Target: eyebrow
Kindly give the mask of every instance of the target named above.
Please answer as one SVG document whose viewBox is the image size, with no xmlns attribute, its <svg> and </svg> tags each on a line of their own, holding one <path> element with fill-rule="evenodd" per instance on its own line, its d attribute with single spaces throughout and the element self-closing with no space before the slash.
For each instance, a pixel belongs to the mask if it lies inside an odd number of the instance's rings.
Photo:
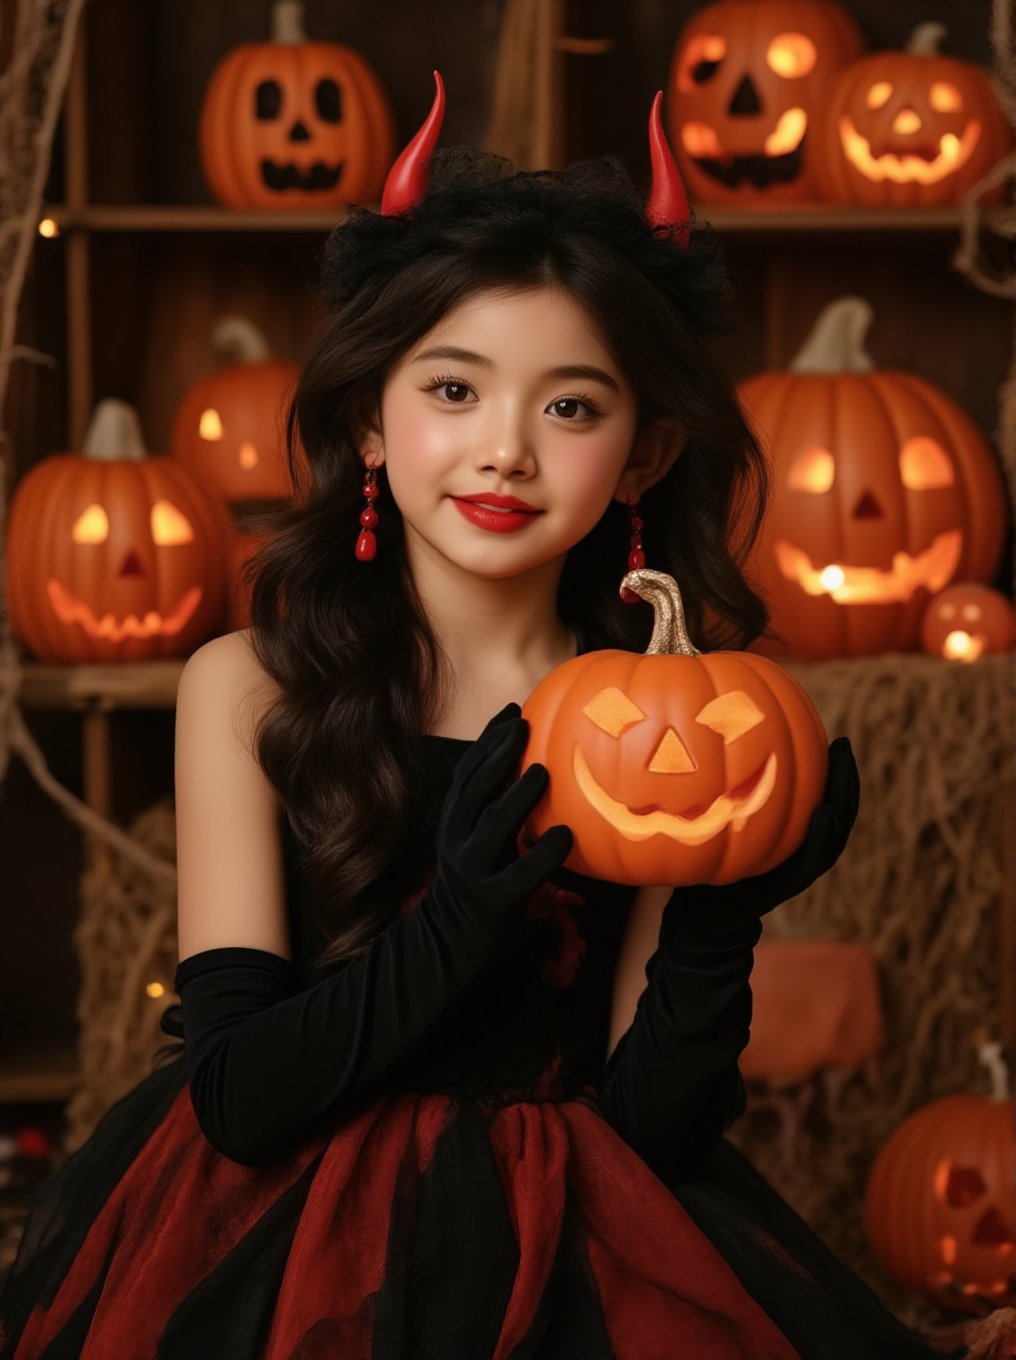
<svg viewBox="0 0 1016 1360">
<path fill-rule="evenodd" d="M 546 371 L 542 376 L 549 378 L 578 378 L 599 381 L 620 394 L 620 388 L 617 382 L 608 372 L 594 365 L 575 364 L 559 366 Z M 447 359 L 465 363 L 472 363 L 489 368 L 496 367 L 491 359 L 474 352 L 454 346 L 439 346 L 425 350 L 414 356 L 413 363 L 434 359 Z"/>
</svg>

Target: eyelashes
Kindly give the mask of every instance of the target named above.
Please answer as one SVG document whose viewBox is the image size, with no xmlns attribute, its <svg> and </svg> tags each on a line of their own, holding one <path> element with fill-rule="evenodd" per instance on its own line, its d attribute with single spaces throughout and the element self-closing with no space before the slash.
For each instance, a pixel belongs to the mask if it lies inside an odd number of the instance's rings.
<svg viewBox="0 0 1016 1360">
<path fill-rule="evenodd" d="M 575 392 L 565 397 L 557 399 L 551 404 L 551 408 L 569 402 L 575 402 L 586 407 L 591 414 L 581 418 L 558 417 L 566 423 L 583 423 L 587 420 L 603 415 L 602 410 L 590 396 L 581 392 Z M 446 386 L 454 386 L 473 390 L 471 384 L 461 378 L 451 374 L 436 375 L 425 386 L 424 391 L 434 391 Z M 469 403 L 446 400 L 444 404 L 453 405 L 464 405 Z"/>
</svg>

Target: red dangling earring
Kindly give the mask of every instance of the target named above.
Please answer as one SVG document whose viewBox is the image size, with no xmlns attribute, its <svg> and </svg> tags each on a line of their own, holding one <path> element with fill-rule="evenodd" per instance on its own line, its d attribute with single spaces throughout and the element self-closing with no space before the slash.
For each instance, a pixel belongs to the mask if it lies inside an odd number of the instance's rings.
<svg viewBox="0 0 1016 1360">
<path fill-rule="evenodd" d="M 626 498 L 628 505 L 631 537 L 627 565 L 627 572 L 645 567 L 645 558 L 641 533 L 643 526 L 643 519 L 635 513 L 640 496 L 629 493 Z M 637 603 L 642 597 L 627 587 L 622 587 L 620 592 L 621 598 L 625 603 Z"/>
<path fill-rule="evenodd" d="M 376 556 L 376 542 L 373 527 L 378 522 L 378 514 L 373 505 L 379 493 L 376 477 L 376 468 L 371 467 L 367 471 L 362 491 L 367 500 L 367 505 L 361 512 L 359 518 L 361 529 L 355 545 L 355 557 L 361 561 L 370 561 Z"/>
</svg>

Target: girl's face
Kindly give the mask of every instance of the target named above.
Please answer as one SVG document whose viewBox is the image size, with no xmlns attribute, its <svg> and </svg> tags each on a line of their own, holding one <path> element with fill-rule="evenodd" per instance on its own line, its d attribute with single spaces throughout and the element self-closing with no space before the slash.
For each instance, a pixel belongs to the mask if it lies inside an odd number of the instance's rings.
<svg viewBox="0 0 1016 1360">
<path fill-rule="evenodd" d="M 595 526 L 613 496 L 623 499 L 628 484 L 618 485 L 632 449 L 637 423 L 637 396 L 598 337 L 586 311 L 567 294 L 551 287 L 521 292 L 487 291 L 459 305 L 404 355 L 384 386 L 381 409 L 381 435 L 363 445 L 367 463 L 383 460 L 391 492 L 405 520 L 408 550 L 429 547 L 471 573 L 491 577 L 510 576 L 563 554 Z M 496 519 L 497 512 L 467 516 L 460 498 L 492 495 L 519 498 L 533 513 Z"/>
</svg>

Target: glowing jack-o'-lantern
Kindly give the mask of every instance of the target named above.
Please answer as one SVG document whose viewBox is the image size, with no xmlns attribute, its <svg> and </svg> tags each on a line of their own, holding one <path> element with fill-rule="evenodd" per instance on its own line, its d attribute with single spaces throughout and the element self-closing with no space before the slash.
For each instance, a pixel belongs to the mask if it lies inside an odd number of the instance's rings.
<svg viewBox="0 0 1016 1360">
<path fill-rule="evenodd" d="M 774 496 L 754 553 L 753 567 L 770 603 L 773 628 L 784 644 L 761 649 L 816 659 L 916 648 L 927 599 L 956 580 L 990 581 L 1001 553 L 1005 530 L 1005 499 L 1000 472 L 985 440 L 955 402 L 922 378 L 900 371 L 876 370 L 862 343 L 873 313 L 862 298 L 846 298 L 827 307 L 789 371 L 758 375 L 739 385 L 741 403 L 770 451 Z"/>
<path fill-rule="evenodd" d="M 985 586 L 971 583 L 961 583 L 948 588 L 932 599 L 925 612 L 921 630 L 922 647 L 931 655 L 967 663 L 975 662 L 983 655 L 1009 651 L 1016 642 L 1016 618 L 1011 601 L 1000 592 Z"/>
<path fill-rule="evenodd" d="M 270 358 L 267 343 L 259 330 L 243 317 L 227 317 L 216 327 L 212 341 L 217 352 L 231 355 L 233 364 L 199 381 L 186 395 L 176 413 L 170 443 L 170 453 L 218 488 L 225 500 L 232 504 L 246 501 L 287 498 L 293 493 L 285 452 L 285 399 L 297 376 L 293 364 Z"/>
<path fill-rule="evenodd" d="M 814 161 L 820 187 L 826 197 L 837 202 L 868 205 L 927 206 L 960 202 L 966 191 L 1003 157 L 1013 140 L 1009 125 L 985 73 L 969 63 L 937 54 L 937 46 L 946 29 L 931 22 L 916 29 L 906 52 L 885 52 L 864 57 L 839 72 L 832 83 L 815 138 L 822 152 Z M 983 202 L 999 201 L 1005 193 L 1002 183 L 980 195 Z"/>
<path fill-rule="evenodd" d="M 700 654 L 688 638 L 679 590 L 671 576 L 643 568 L 626 573 L 622 584 L 653 604 L 656 623 L 645 655 L 610 648 L 580 655 L 549 672 L 521 706 L 531 730 L 521 765 L 541 761 L 549 771 L 548 789 L 526 823 L 523 837 L 534 837 L 561 821 L 573 830 L 574 843 L 565 865 L 581 873 L 622 884 L 652 885 L 730 882 L 776 865 L 800 845 L 824 789 L 828 764 L 828 744 L 819 716 L 803 688 L 774 662 L 741 651 Z"/>
<path fill-rule="evenodd" d="M 90 661 L 121 662 L 186 655 L 211 634 L 220 621 L 226 596 L 224 545 L 230 524 L 221 500 L 174 459 L 146 456 L 134 411 L 120 402 L 106 401 L 98 406 L 81 454 L 56 455 L 34 466 L 17 485 L 9 513 L 6 566 L 12 624 L 28 649 L 42 660 L 65 663 Z"/>
<path fill-rule="evenodd" d="M 880 1150 L 873 1165 L 865 1195 L 865 1233 L 875 1256 L 893 1277 L 945 1307 L 960 1311 L 983 1312 L 985 1303 L 995 1307 L 1016 1304 L 1016 1249 L 1012 1235 L 1016 1218 L 1016 1162 L 1012 1110 L 1005 1067 L 998 1043 L 981 1043 L 978 1056 L 992 1074 L 992 1096 L 965 1093 L 936 1100 L 906 1118 Z"/>
<path fill-rule="evenodd" d="M 215 69 L 205 94 L 200 123 L 200 155 L 205 176 L 213 193 L 226 206 L 314 210 L 354 202 L 377 202 L 394 152 L 393 121 L 388 100 L 374 72 L 354 49 L 338 44 L 305 40 L 302 0 L 275 0 L 272 11 L 273 41 L 243 45 L 230 52 Z"/>
<path fill-rule="evenodd" d="M 852 17 L 838 5 L 821 0 L 722 0 L 695 13 L 682 28 L 673 52 L 668 99 L 668 132 L 691 199 L 706 202 L 751 202 L 753 206 L 817 198 L 811 165 L 812 122 L 833 74 L 864 51 L 864 41 Z"/>
</svg>

